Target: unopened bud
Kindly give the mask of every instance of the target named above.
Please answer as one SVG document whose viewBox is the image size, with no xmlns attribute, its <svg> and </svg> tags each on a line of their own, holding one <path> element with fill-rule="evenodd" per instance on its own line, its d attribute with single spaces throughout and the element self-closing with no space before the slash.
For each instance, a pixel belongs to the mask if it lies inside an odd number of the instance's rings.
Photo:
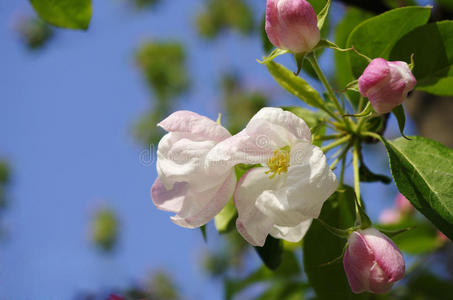
<svg viewBox="0 0 453 300">
<path fill-rule="evenodd" d="M 304 53 L 309 52 L 317 45 L 320 40 L 320 32 L 317 26 L 317 16 L 311 4 L 304 0 L 267 0 L 266 13 L 266 22 L 265 27 L 267 35 L 272 44 L 281 49 L 288 50 L 294 53 Z"/>
<path fill-rule="evenodd" d="M 348 245 L 343 260 L 344 269 L 350 286 L 354 293 L 360 293 L 366 291 L 378 294 L 388 292 L 396 281 L 400 280 L 404 276 L 405 270 L 405 264 L 403 256 L 395 244 L 386 236 L 376 229 L 372 228 L 355 231 L 351 234 L 348 240 Z"/>
<path fill-rule="evenodd" d="M 400 61 L 388 61 L 382 58 L 376 58 L 370 62 L 370 63 L 358 80 L 359 90 L 363 97 L 368 97 L 375 111 L 380 114 L 388 113 L 398 106 L 401 105 L 406 98 L 409 91 L 410 91 L 416 86 L 416 80 L 407 63 Z"/>
</svg>

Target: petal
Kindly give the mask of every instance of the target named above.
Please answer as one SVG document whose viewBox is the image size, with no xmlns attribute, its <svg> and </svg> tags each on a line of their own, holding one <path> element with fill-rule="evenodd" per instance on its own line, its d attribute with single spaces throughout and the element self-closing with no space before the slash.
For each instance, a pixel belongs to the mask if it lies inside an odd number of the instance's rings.
<svg viewBox="0 0 453 300">
<path fill-rule="evenodd" d="M 306 122 L 291 112 L 282 110 L 281 108 L 265 107 L 260 110 L 250 121 L 247 127 L 251 126 L 259 120 L 262 120 L 268 122 L 273 125 L 281 127 L 282 131 L 291 134 L 291 138 L 298 140 L 304 140 L 310 143 L 312 139 L 310 130 Z"/>
<path fill-rule="evenodd" d="M 224 127 L 210 119 L 206 117 L 190 111 L 176 111 L 157 125 L 169 132 L 177 132 L 189 134 L 193 140 L 210 140 L 219 142 L 231 136 L 229 132 Z"/>
<path fill-rule="evenodd" d="M 262 167 L 258 167 L 250 170 L 242 176 L 238 184 L 234 195 L 234 199 L 238 214 L 238 218 L 236 224 L 238 232 L 251 244 L 255 246 L 263 246 L 267 236 L 272 229 L 273 223 L 270 219 L 259 211 L 255 206 L 255 201 L 262 192 L 264 190 L 273 188 L 275 184 L 279 184 L 278 180 L 271 179 L 265 174 L 266 168 Z"/>
<path fill-rule="evenodd" d="M 360 293 L 369 290 L 369 285 L 370 271 L 375 262 L 373 253 L 367 245 L 363 236 L 355 230 L 348 239 L 348 245 L 343 260 L 344 269 L 351 288 L 354 293 Z"/>
<path fill-rule="evenodd" d="M 204 191 L 200 193 L 193 192 L 189 187 L 187 194 L 182 207 L 178 214 L 172 217 L 171 218 L 174 223 L 180 226 L 188 228 L 194 228 L 199 227 L 207 223 L 219 213 L 230 199 L 233 194 L 236 184 L 236 178 L 235 174 L 232 170 L 223 183 L 219 188 L 216 187 L 210 190 Z"/>
<path fill-rule="evenodd" d="M 399 280 L 404 276 L 405 270 L 405 265 L 403 256 L 400 251 L 397 247 L 392 240 L 378 230 L 374 228 L 369 228 L 362 231 L 366 238 L 366 242 L 369 247 L 373 252 L 376 260 L 379 266 L 383 271 L 387 278 L 388 282 L 395 282 Z"/>
<path fill-rule="evenodd" d="M 189 182 L 192 188 L 200 190 L 208 189 L 219 183 L 215 178 L 209 177 L 205 169 L 205 159 L 207 154 L 216 143 L 208 140 L 204 141 L 195 141 L 188 138 L 181 137 L 180 134 L 171 132 L 164 136 L 159 143 L 157 154 L 157 161 L 156 165 L 159 178 L 169 190 L 175 182 Z"/>
<path fill-rule="evenodd" d="M 274 225 L 270 233 L 274 238 L 282 239 L 286 240 L 290 242 L 299 242 L 305 235 L 309 228 L 311 224 L 313 219 L 309 219 L 307 220 L 302 222 L 298 225 L 293 227 L 290 227 Z"/>
<path fill-rule="evenodd" d="M 390 69 L 387 60 L 381 58 L 377 58 L 372 60 L 358 80 L 359 89 L 362 96 L 367 97 L 369 96 L 368 93 L 370 89 L 374 88 L 381 83 L 386 80 L 390 73 Z"/>
<path fill-rule="evenodd" d="M 273 155 L 274 150 L 293 144 L 299 141 L 311 142 L 311 134 L 309 128 L 304 121 L 292 113 L 278 108 L 273 108 L 267 107 L 262 109 L 251 119 L 246 128 L 236 135 L 216 145 L 208 155 L 207 160 L 209 164 L 224 163 L 231 166 L 241 163 L 252 164 L 266 163 L 269 158 Z"/>
<path fill-rule="evenodd" d="M 152 186 L 151 191 L 152 200 L 156 207 L 162 210 L 176 213 L 180 211 L 183 205 L 183 202 L 187 193 L 188 188 L 188 184 L 184 182 L 178 183 L 175 184 L 172 189 L 168 190 L 166 189 L 161 180 L 157 178 Z"/>
<path fill-rule="evenodd" d="M 275 224 L 282 226 L 295 226 L 305 220 L 318 217 L 324 202 L 336 189 L 338 185 L 335 174 L 332 172 L 327 164 L 326 158 L 321 149 L 308 143 L 302 142 L 292 147 L 290 154 L 290 165 L 285 183 L 280 190 L 268 191 L 262 194 L 257 201 L 256 206 L 266 215 L 272 218 Z"/>
</svg>

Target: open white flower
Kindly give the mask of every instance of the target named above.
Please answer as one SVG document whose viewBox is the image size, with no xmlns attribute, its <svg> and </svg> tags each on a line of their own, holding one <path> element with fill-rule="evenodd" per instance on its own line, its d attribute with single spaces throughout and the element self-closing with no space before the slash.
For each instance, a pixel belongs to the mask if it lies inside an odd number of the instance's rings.
<svg viewBox="0 0 453 300">
<path fill-rule="evenodd" d="M 211 165 L 208 170 L 205 163 L 206 155 L 215 145 L 232 136 L 225 128 L 208 118 L 189 111 L 177 111 L 157 125 L 170 132 L 164 136 L 159 143 L 157 153 L 157 168 L 158 176 L 151 189 L 152 198 L 155 205 L 160 209 L 176 213 L 171 219 L 175 223 L 183 227 L 192 228 L 202 226 L 218 214 L 232 196 L 236 183 L 236 177 L 232 168 L 226 168 L 221 165 Z"/>
<path fill-rule="evenodd" d="M 336 177 L 327 164 L 326 158 L 321 149 L 311 144 L 311 132 L 304 121 L 292 113 L 278 108 L 263 108 L 252 118 L 244 130 L 236 135 L 221 142 L 210 151 L 207 157 L 207 164 L 217 165 L 221 163 L 232 166 L 239 163 L 254 164 L 261 164 L 261 167 L 251 169 L 242 177 L 235 190 L 234 199 L 238 211 L 237 230 L 250 244 L 257 246 L 263 246 L 268 235 L 294 242 L 299 241 L 305 234 L 311 223 L 312 219 L 319 216 L 323 203 L 337 188 L 337 182 Z"/>
</svg>

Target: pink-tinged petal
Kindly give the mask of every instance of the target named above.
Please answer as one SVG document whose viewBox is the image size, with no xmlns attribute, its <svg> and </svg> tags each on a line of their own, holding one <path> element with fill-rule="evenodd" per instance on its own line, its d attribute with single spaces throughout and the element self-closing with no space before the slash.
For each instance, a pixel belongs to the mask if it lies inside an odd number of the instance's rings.
<svg viewBox="0 0 453 300">
<path fill-rule="evenodd" d="M 272 229 L 273 224 L 270 219 L 259 211 L 255 206 L 255 201 L 262 192 L 264 190 L 273 188 L 276 183 L 277 185 L 279 181 L 271 179 L 265 173 L 267 168 L 259 167 L 250 170 L 242 176 L 238 184 L 234 196 L 234 200 L 238 213 L 238 217 L 236 224 L 238 232 L 251 244 L 255 246 L 263 246 L 267 236 Z"/>
<path fill-rule="evenodd" d="M 295 53 L 303 53 L 311 51 L 318 43 L 320 39 L 320 33 L 317 24 L 317 16 L 312 6 L 306 0 L 268 0 L 266 7 L 266 20 L 265 27 L 269 40 L 277 47 L 282 49 L 289 50 Z"/>
<path fill-rule="evenodd" d="M 205 159 L 207 154 L 214 146 L 216 142 L 210 141 L 195 141 L 188 138 L 182 138 L 179 134 L 171 132 L 164 136 L 159 143 L 157 154 L 157 161 L 156 165 L 159 178 L 169 190 L 175 182 L 190 182 L 191 187 L 200 190 L 206 189 L 218 184 L 218 180 L 207 175 L 205 167 Z M 224 168 L 223 173 L 226 172 Z"/>
<path fill-rule="evenodd" d="M 397 281 L 403 278 L 405 271 L 405 266 L 404 259 L 402 254 L 393 241 L 383 234 L 378 230 L 373 228 L 369 228 L 362 231 L 366 238 L 366 242 L 368 247 L 372 249 L 376 261 L 387 277 L 388 282 L 392 283 Z"/>
<path fill-rule="evenodd" d="M 410 91 L 416 86 L 416 80 L 411 71 L 407 63 L 401 61 L 391 62 L 381 58 L 373 60 L 364 71 L 359 80 L 359 90 L 363 97 L 368 97 L 375 111 L 380 114 L 388 113 L 398 106 L 401 105 L 406 98 L 409 91 Z"/>
<path fill-rule="evenodd" d="M 368 97 L 368 91 L 372 88 L 384 81 L 389 77 L 390 73 L 390 69 L 386 60 L 382 58 L 377 58 L 372 60 L 358 80 L 359 90 L 363 97 Z"/>
<path fill-rule="evenodd" d="M 283 239 L 290 242 L 294 242 L 294 243 L 298 242 L 303 238 L 310 227 L 313 219 L 309 219 L 307 220 L 302 222 L 298 225 L 293 227 L 289 227 L 274 225 L 270 233 L 274 238 Z"/>
<path fill-rule="evenodd" d="M 159 178 L 157 178 L 154 183 L 151 189 L 151 194 L 153 202 L 157 208 L 162 210 L 176 213 L 180 211 L 183 205 L 183 202 L 186 196 L 189 185 L 185 182 L 178 182 L 168 191 Z"/>
<path fill-rule="evenodd" d="M 317 16 L 311 4 L 304 0 L 284 0 L 277 3 L 280 37 L 281 45 L 284 45 L 284 48 L 290 50 L 295 53 L 302 53 L 310 51 L 317 45 L 320 39 L 320 32 L 317 26 Z"/>
<path fill-rule="evenodd" d="M 278 11 L 277 6 L 278 0 L 268 0 L 266 6 L 266 14 L 265 29 L 268 37 L 271 43 L 275 46 L 279 48 L 283 48 L 282 47 L 279 36 L 280 36 L 279 24 L 277 23 L 279 22 L 278 17 Z"/>
<path fill-rule="evenodd" d="M 353 232 L 348 239 L 348 246 L 343 259 L 343 263 L 346 275 L 352 291 L 355 293 L 360 293 L 369 290 L 369 280 L 371 267 L 375 264 L 373 253 L 366 243 L 364 238 L 359 232 Z"/>
<path fill-rule="evenodd" d="M 330 195 L 334 193 L 338 185 L 335 174 L 330 169 L 327 163 L 326 158 L 321 149 L 311 144 L 304 142 L 300 142 L 293 146 L 290 153 L 290 165 L 287 175 L 279 175 L 275 177 L 285 178 L 285 182 L 281 186 L 280 190 L 266 191 L 262 193 L 257 201 L 256 206 L 266 215 L 272 218 L 275 224 L 282 226 L 295 226 L 305 220 L 318 217 L 324 203 Z"/>
<path fill-rule="evenodd" d="M 367 228 L 369 229 L 354 231 L 348 239 L 348 244 L 343 261 L 345 272 L 352 290 L 355 293 L 366 291 L 378 294 L 388 292 L 391 288 L 393 283 L 401 279 L 404 275 L 405 264 L 402 254 L 392 241 L 386 236 L 373 228 Z"/>
<path fill-rule="evenodd" d="M 219 213 L 230 199 L 233 194 L 236 184 L 236 178 L 235 173 L 231 171 L 221 186 L 216 191 L 213 195 L 210 191 L 199 193 L 200 194 L 188 192 L 189 197 L 186 198 L 180 211 L 176 216 L 171 217 L 172 221 L 177 225 L 188 228 L 194 228 L 199 227 L 207 223 Z M 213 196 L 206 198 L 206 194 Z"/>
<path fill-rule="evenodd" d="M 158 124 L 160 127 L 169 132 L 176 132 L 190 134 L 191 139 L 196 140 L 210 140 L 218 142 L 223 140 L 231 136 L 229 132 L 222 126 L 216 122 L 206 117 L 190 111 L 176 111 Z"/>
</svg>

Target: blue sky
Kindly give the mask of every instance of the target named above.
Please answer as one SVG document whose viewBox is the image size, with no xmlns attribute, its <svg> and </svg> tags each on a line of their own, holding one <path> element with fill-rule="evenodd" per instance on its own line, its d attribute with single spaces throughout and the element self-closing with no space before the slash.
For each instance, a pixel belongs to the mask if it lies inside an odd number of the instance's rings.
<svg viewBox="0 0 453 300">
<path fill-rule="evenodd" d="M 146 38 L 177 39 L 186 45 L 189 57 L 188 65 L 192 83 L 191 91 L 178 100 L 178 108 L 193 110 L 215 119 L 220 110 L 219 77 L 224 71 L 239 70 L 246 84 L 256 88 L 263 88 L 272 96 L 275 104 L 294 105 L 300 102 L 284 93 L 256 61 L 262 54 L 261 41 L 230 34 L 212 44 L 202 40 L 197 35 L 193 24 L 196 13 L 202 6 L 203 1 L 167 1 L 154 12 L 135 13 L 126 9 L 120 1 L 94 1 L 92 24 L 87 32 L 57 30 L 55 37 L 43 51 L 28 52 L 11 29 L 14 16 L 33 13 L 28 1 L 3 1 L 0 5 L 0 156 L 9 160 L 13 170 L 13 180 L 9 190 L 11 204 L 2 221 L 9 235 L 0 245 L 0 299 L 44 299 L 53 300 L 68 299 L 81 290 L 96 291 L 113 287 L 125 287 L 144 278 L 152 270 L 167 269 L 188 299 L 222 299 L 221 284 L 204 276 L 198 262 L 206 247 L 198 230 L 181 229 L 169 221 L 168 214 L 155 209 L 149 195 L 149 189 L 156 175 L 154 166 L 141 165 L 139 154 L 144 149 L 135 142 L 131 134 L 134 122 L 151 106 L 152 97 L 133 61 L 134 50 Z M 90 221 L 96 209 L 106 204 L 116 210 L 121 221 L 120 243 L 116 252 L 104 257 L 90 243 Z M 373 198 L 385 198 L 385 205 L 390 205 L 395 191 L 394 187 L 384 188 L 379 184 L 374 187 L 364 184 L 364 191 L 373 194 Z M 384 170 L 384 161 L 374 160 L 369 165 Z M 210 248 L 216 242 L 215 233 L 211 230 Z M 255 7 L 261 16 L 265 9 L 263 4 Z M 258 260 L 253 255 L 251 265 L 258 265 Z M 380 205 L 370 204 L 372 210 Z"/>
</svg>

